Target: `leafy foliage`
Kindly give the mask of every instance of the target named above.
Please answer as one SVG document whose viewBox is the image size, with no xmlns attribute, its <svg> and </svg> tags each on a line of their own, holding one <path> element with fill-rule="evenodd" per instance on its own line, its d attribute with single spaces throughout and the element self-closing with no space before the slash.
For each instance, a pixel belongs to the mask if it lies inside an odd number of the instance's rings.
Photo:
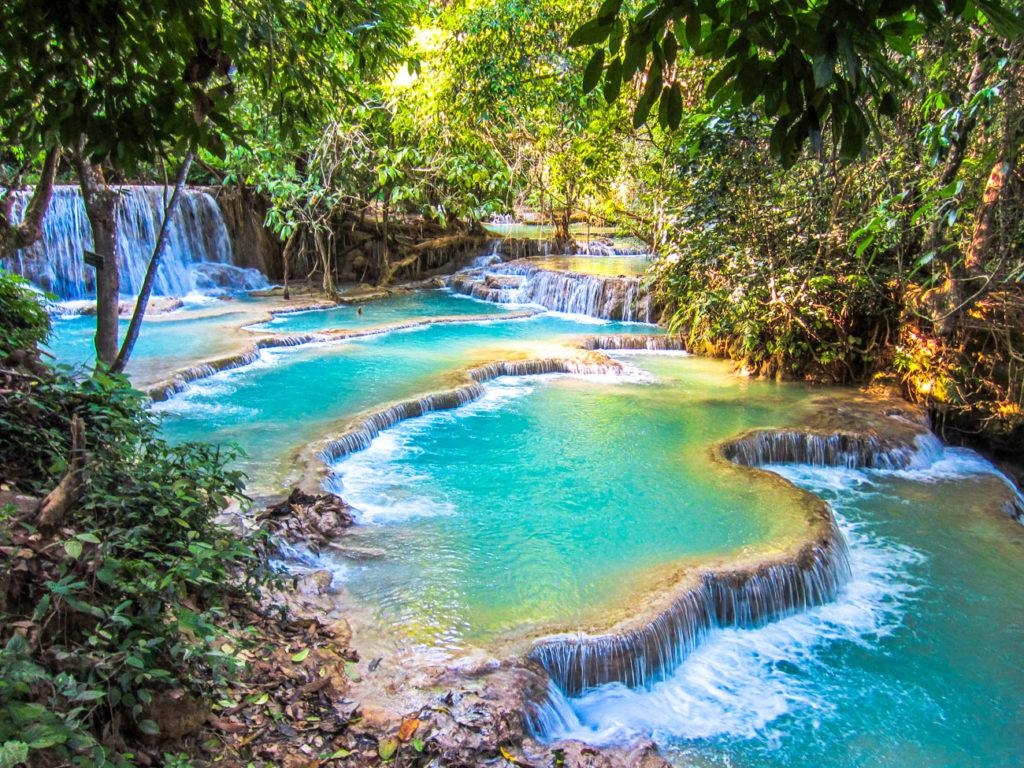
<svg viewBox="0 0 1024 768">
<path fill-rule="evenodd" d="M 587 85 L 597 86 L 602 68 L 607 98 L 616 99 L 622 84 L 641 74 L 644 88 L 634 107 L 634 126 L 642 125 L 657 105 L 660 126 L 677 129 L 683 118 L 683 85 L 677 76 L 677 61 L 687 52 L 716 61 L 717 70 L 705 86 L 705 95 L 717 104 L 750 107 L 757 102 L 766 116 L 774 121 L 770 144 L 772 154 L 788 167 L 794 163 L 806 138 L 817 146 L 828 127 L 844 160 L 858 158 L 879 116 L 894 117 L 899 93 L 908 84 L 898 59 L 910 56 L 927 29 L 959 19 L 986 21 L 1000 34 L 1012 38 L 1024 32 L 1024 22 L 997 0 L 943 0 L 897 0 L 893 2 L 832 0 L 786 4 L 741 0 L 695 0 L 679 3 L 657 0 L 635 11 L 620 0 L 605 0 L 596 15 L 576 30 L 569 42 L 576 45 L 603 45 L 592 54 Z"/>
<path fill-rule="evenodd" d="M 0 429 L 6 437 L 0 448 L 0 472 L 18 491 L 39 495 L 53 487 L 67 465 L 69 424 L 73 413 L 84 419 L 89 455 L 82 498 L 57 531 L 37 531 L 31 518 L 5 509 L 2 540 L 4 593 L 0 596 L 3 649 L 0 653 L 0 744 L 12 760 L 26 751 L 50 750 L 57 759 L 81 765 L 120 764 L 126 759 L 116 746 L 122 734 L 155 734 L 159 727 L 150 714 L 154 701 L 173 692 L 199 698 L 213 694 L 239 670 L 232 648 L 222 640 L 229 601 L 256 588 L 263 576 L 251 546 L 215 522 L 215 515 L 231 500 L 244 500 L 242 475 L 228 468 L 233 452 L 204 444 L 169 445 L 158 436 L 158 421 L 144 409 L 144 396 L 128 387 L 126 380 L 98 375 L 80 382 L 62 372 L 47 380 L 15 380 L 0 399 Z"/>
<path fill-rule="evenodd" d="M 23 278 L 0 269 L 0 360 L 4 360 L 13 352 L 19 350 L 34 349 L 38 343 L 44 341 L 50 330 L 49 318 L 38 297 Z"/>
</svg>

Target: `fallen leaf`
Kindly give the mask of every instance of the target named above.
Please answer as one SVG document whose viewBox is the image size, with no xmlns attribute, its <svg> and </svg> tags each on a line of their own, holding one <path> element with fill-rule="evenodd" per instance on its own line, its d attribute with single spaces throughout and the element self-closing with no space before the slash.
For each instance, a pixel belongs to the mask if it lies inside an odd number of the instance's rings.
<svg viewBox="0 0 1024 768">
<path fill-rule="evenodd" d="M 399 743 L 397 739 L 393 737 L 389 737 L 380 741 L 378 747 L 378 753 L 382 760 L 388 761 L 393 758 L 399 747 Z"/>
<path fill-rule="evenodd" d="M 410 740 L 420 725 L 420 720 L 415 718 L 404 719 L 398 731 L 398 739 L 402 742 L 406 742 Z"/>
</svg>

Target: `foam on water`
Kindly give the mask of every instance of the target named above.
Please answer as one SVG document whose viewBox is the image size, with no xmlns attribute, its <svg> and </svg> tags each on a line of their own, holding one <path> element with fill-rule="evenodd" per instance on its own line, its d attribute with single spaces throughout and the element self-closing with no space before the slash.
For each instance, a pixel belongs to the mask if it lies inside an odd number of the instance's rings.
<svg viewBox="0 0 1024 768">
<path fill-rule="evenodd" d="M 331 466 L 331 476 L 325 483 L 325 489 L 344 497 L 353 508 L 358 522 L 366 524 L 382 524 L 402 522 L 415 518 L 454 514 L 456 510 L 453 504 L 414 492 L 422 477 L 405 465 L 403 459 L 423 450 L 415 445 L 423 435 L 442 423 L 499 410 L 512 400 L 525 396 L 533 390 L 539 377 L 502 378 L 488 384 L 482 397 L 457 409 L 431 412 L 417 418 L 404 421 L 378 435 L 367 449 L 348 455 Z"/>
<path fill-rule="evenodd" d="M 919 586 L 912 569 L 925 558 L 912 549 L 877 536 L 837 515 L 837 520 L 850 545 L 850 558 L 853 576 L 836 601 L 772 623 L 759 629 L 716 629 L 702 646 L 690 655 L 670 677 L 647 688 L 632 689 L 620 684 L 603 685 L 575 699 L 567 699 L 552 685 L 547 702 L 534 714 L 534 731 L 546 741 L 577 739 L 600 745 L 619 743 L 638 737 L 652 737 L 663 743 L 722 737 L 733 739 L 773 738 L 772 723 L 785 716 L 822 719 L 831 707 L 832 696 L 842 696 L 842 690 L 820 685 L 815 680 L 824 663 L 819 657 L 822 648 L 838 642 L 871 645 L 900 628 L 906 608 Z M 853 470 L 787 467 L 780 473 L 806 484 L 812 480 L 822 495 L 872 493 L 868 485 Z"/>
</svg>

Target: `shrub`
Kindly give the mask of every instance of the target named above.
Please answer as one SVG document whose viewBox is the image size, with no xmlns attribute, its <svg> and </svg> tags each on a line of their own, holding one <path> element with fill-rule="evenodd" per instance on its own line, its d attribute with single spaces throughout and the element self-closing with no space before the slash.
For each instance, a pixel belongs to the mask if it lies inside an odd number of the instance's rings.
<svg viewBox="0 0 1024 768">
<path fill-rule="evenodd" d="M 13 352 L 17 350 L 32 349 L 40 342 L 46 339 L 50 329 L 49 318 L 38 297 L 23 278 L 0 269 L 0 360 L 4 360 Z"/>
<path fill-rule="evenodd" d="M 56 531 L 37 531 L 32 517 L 5 508 L 0 549 L 4 554 L 0 585 L 0 766 L 13 765 L 37 750 L 50 750 L 61 762 L 96 766 L 125 763 L 115 746 L 121 738 L 155 733 L 158 725 L 147 716 L 153 699 L 171 691 L 193 698 L 211 697 L 239 669 L 233 650 L 223 637 L 230 600 L 255 592 L 263 573 L 252 548 L 214 519 L 231 500 L 243 501 L 243 477 L 228 467 L 235 452 L 204 444 L 170 445 L 158 435 L 158 421 L 146 410 L 144 395 L 131 389 L 124 378 L 99 375 L 82 380 L 60 371 L 47 381 L 28 378 L 0 395 L 0 474 L 20 492 L 41 495 L 56 485 L 67 465 L 72 415 L 84 420 L 88 453 L 82 497 Z"/>
</svg>

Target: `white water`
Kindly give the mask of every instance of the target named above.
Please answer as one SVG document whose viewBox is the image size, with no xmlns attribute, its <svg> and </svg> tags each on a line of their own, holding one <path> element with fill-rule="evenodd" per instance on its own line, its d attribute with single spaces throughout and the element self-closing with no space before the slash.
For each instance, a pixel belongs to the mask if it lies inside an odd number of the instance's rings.
<svg viewBox="0 0 1024 768">
<path fill-rule="evenodd" d="M 714 738 L 772 738 L 771 723 L 786 715 L 820 718 L 830 707 L 828 689 L 814 683 L 817 668 L 824 668 L 818 653 L 831 643 L 844 642 L 869 645 L 898 629 L 918 584 L 909 570 L 924 559 L 916 551 L 876 536 L 837 513 L 837 520 L 850 548 L 851 580 L 844 586 L 837 600 L 756 629 L 716 629 L 668 678 L 647 688 L 632 689 L 620 684 L 603 685 L 575 699 L 568 699 L 552 685 L 547 703 L 537 713 L 533 730 L 546 741 L 577 739 L 601 746 L 640 737 L 661 741 Z M 845 469 L 798 467 L 792 474 L 806 487 L 812 475 L 821 485 L 820 490 L 842 488 L 845 494 L 867 493 L 861 472 Z M 788 477 L 791 468 L 771 467 Z"/>
<path fill-rule="evenodd" d="M 920 438 L 910 469 L 893 470 L 784 464 L 764 467 L 830 501 L 849 547 L 852 576 L 835 601 L 759 628 L 716 630 L 666 679 L 645 688 L 629 688 L 620 684 L 603 685 L 576 698 L 567 698 L 552 684 L 545 702 L 534 715 L 533 731 L 544 740 L 577 739 L 601 746 L 641 737 L 669 743 L 715 738 L 777 740 L 785 736 L 784 722 L 796 718 L 815 724 L 826 719 L 837 701 L 842 700 L 851 683 L 831 674 L 824 651 L 842 642 L 871 649 L 902 627 L 909 606 L 922 583 L 917 573 L 925 559 L 921 553 L 873 533 L 866 525 L 852 523 L 842 512 L 879 496 L 878 484 L 890 477 L 928 483 L 994 474 L 1008 484 L 1020 509 L 1024 509 L 1020 493 L 993 464 L 972 450 L 944 446 L 931 435 Z"/>
<path fill-rule="evenodd" d="M 186 189 L 171 220 L 168 239 L 154 287 L 155 295 L 213 294 L 267 287 L 266 279 L 259 271 L 234 267 L 230 236 L 216 201 L 207 192 Z M 4 268 L 22 275 L 62 300 L 79 300 L 94 295 L 94 271 L 83 262 L 83 251 L 93 249 L 92 234 L 79 188 L 72 186 L 57 186 L 43 222 L 43 236 L 40 241 L 5 258 L 1 262 Z M 130 186 L 121 188 L 117 213 L 117 245 L 120 268 L 121 294 L 128 296 L 138 294 L 161 224 L 167 190 L 158 186 Z M 12 215 L 13 221 L 20 221 L 29 198 L 28 193 L 14 192 Z"/>
</svg>

